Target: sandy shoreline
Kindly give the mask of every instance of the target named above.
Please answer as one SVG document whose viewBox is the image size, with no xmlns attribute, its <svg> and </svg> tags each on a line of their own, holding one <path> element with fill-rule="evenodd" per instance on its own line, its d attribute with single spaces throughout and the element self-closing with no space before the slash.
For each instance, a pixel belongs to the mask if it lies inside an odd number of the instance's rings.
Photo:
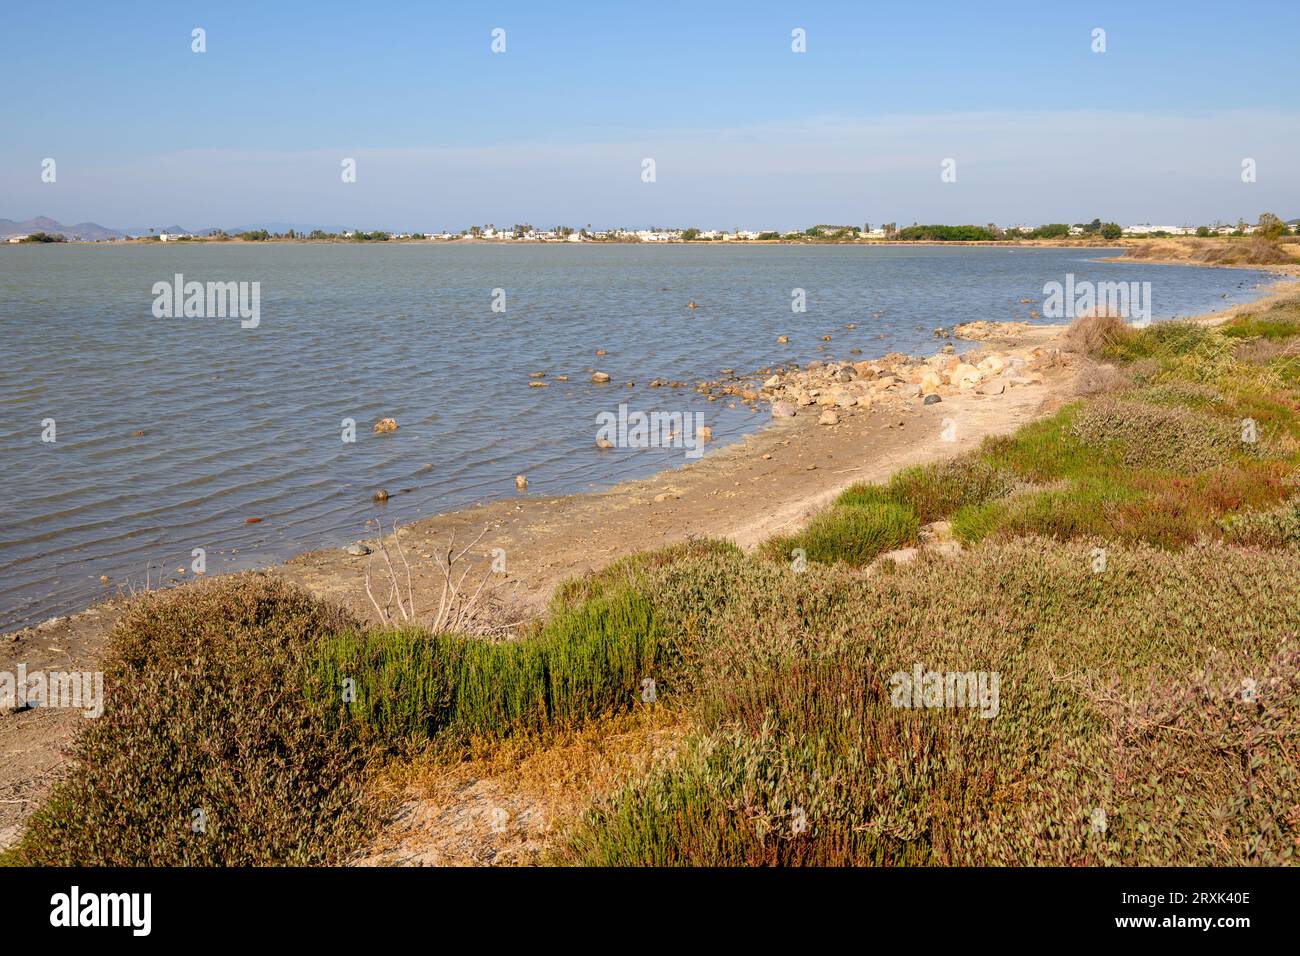
<svg viewBox="0 0 1300 956">
<path fill-rule="evenodd" d="M 504 550 L 507 569 L 498 582 L 498 595 L 522 617 L 540 612 L 556 583 L 600 568 L 623 555 L 668 545 L 696 536 L 727 538 L 748 549 L 773 534 L 795 529 L 850 483 L 882 480 L 900 468 L 944 458 L 975 448 L 987 436 L 1010 432 L 1071 400 L 1081 364 L 1058 348 L 1062 326 L 1033 326 L 1019 336 L 976 343 L 978 352 L 1025 356 L 1042 380 L 986 396 L 971 388 L 945 392 L 940 403 L 926 406 L 917 397 L 837 410 L 838 424 L 821 425 L 816 404 L 681 467 L 598 492 L 543 498 L 524 495 L 405 524 L 394 506 L 381 513 L 385 532 L 395 518 L 402 524 L 400 540 L 411 562 L 414 593 L 428 595 L 418 608 L 426 618 L 435 610 L 442 580 L 429 557 L 454 538 L 463 545 L 480 538 L 469 557 L 484 568 L 494 548 Z M 78 714 L 39 708 L 0 716 L 0 850 L 18 838 L 23 820 L 36 807 L 63 766 L 62 750 L 77 730 Z M 125 601 L 116 598 L 78 613 L 6 635 L 0 643 L 0 671 L 15 671 L 19 662 L 34 670 L 93 670 Z M 373 559 L 334 548 L 303 553 L 267 570 L 347 608 L 362 620 L 378 620 L 365 588 L 366 565 Z M 1251 302 L 1197 318 L 1219 322 L 1270 299 L 1300 295 L 1294 283 L 1279 281 Z M 1300 277 L 1297 266 L 1237 266 Z M 945 425 L 956 422 L 954 440 L 944 440 Z"/>
</svg>

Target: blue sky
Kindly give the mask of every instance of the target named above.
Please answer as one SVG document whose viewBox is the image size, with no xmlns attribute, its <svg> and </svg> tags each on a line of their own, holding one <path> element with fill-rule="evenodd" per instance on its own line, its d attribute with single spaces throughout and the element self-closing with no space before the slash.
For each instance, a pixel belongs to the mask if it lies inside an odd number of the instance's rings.
<svg viewBox="0 0 1300 956">
<path fill-rule="evenodd" d="M 0 108 L 0 216 L 20 219 L 39 214 L 111 225 L 230 225 L 262 220 L 396 228 L 459 228 L 473 222 L 790 227 L 821 221 L 1048 221 L 1093 218 L 1180 223 L 1255 216 L 1265 209 L 1300 217 L 1300 95 L 1294 84 L 1300 3 L 1266 2 L 1228 8 L 1212 3 L 477 3 L 9 3 L 0 12 L 0 60 L 11 80 Z M 343 185 L 338 172 L 344 156 L 358 159 L 358 182 Z M 940 162 L 957 159 L 957 183 L 940 183 Z M 191 53 L 190 31 L 206 29 L 208 52 Z M 807 31 L 807 53 L 791 53 L 791 29 Z M 57 160 L 58 182 L 41 183 L 40 162 Z M 490 52 L 492 28 L 506 29 L 506 53 Z M 1258 181 L 1241 183 L 1240 162 L 1256 159 Z M 656 183 L 639 180 L 644 157 L 656 159 Z M 1091 52 L 1093 28 L 1106 29 L 1106 53 Z"/>
</svg>

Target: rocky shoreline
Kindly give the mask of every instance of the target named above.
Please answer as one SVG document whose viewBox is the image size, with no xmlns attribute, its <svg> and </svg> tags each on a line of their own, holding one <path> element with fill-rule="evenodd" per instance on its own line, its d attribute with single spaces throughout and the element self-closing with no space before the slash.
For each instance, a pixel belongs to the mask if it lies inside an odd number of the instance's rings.
<svg viewBox="0 0 1300 956">
<path fill-rule="evenodd" d="M 727 401 L 730 408 L 744 405 L 757 410 L 764 403 L 770 405 L 772 418 L 795 418 L 806 410 L 818 413 L 821 425 L 836 425 L 840 413 L 849 409 L 906 410 L 918 402 L 929 405 L 965 391 L 980 395 L 1001 395 L 1007 390 L 1043 384 L 1043 371 L 1060 364 L 1060 349 L 1039 344 L 1014 344 L 1021 339 L 1039 340 L 1060 330 L 1054 326 L 1038 326 L 1039 334 L 1031 336 L 1029 324 L 1019 322 L 997 323 L 979 321 L 936 332 L 956 338 L 1004 343 L 1002 348 L 978 347 L 959 355 L 951 342 L 926 358 L 895 352 L 873 359 L 852 361 L 814 360 L 802 365 L 792 363 L 759 369 L 756 373 L 697 383 L 695 390 L 712 401 Z M 653 381 L 650 386 L 685 384 Z"/>
</svg>

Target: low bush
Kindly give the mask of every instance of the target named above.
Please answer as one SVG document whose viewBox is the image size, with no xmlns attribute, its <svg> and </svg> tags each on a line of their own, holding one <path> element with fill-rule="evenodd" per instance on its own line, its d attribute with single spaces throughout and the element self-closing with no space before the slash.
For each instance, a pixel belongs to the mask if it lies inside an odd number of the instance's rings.
<svg viewBox="0 0 1300 956">
<path fill-rule="evenodd" d="M 1124 399 L 1103 398 L 1083 408 L 1073 422 L 1072 432 L 1084 444 L 1097 448 L 1114 447 L 1126 466 L 1141 468 L 1159 468 L 1190 474 L 1216 467 L 1225 462 L 1233 452 L 1247 450 L 1232 427 L 1223 420 L 1182 407 L 1171 407 Z"/>
<path fill-rule="evenodd" d="M 1285 548 L 1300 549 L 1300 503 L 1291 501 L 1269 510 L 1258 511 L 1252 510 L 1223 519 L 1222 525 L 1225 539 L 1230 542 L 1264 548 Z"/>
<path fill-rule="evenodd" d="M 1136 333 L 1123 318 L 1109 313 L 1092 313 L 1075 318 L 1064 334 L 1064 345 L 1067 350 L 1096 358 L 1111 354 L 1118 348 L 1132 339 Z"/>
<path fill-rule="evenodd" d="M 514 734 L 540 734 L 559 727 L 569 728 L 586 719 L 630 709 L 639 701 L 643 680 L 655 680 L 656 694 L 663 692 L 672 656 L 648 600 L 624 583 L 560 612 L 527 637 L 501 642 L 411 630 L 353 630 L 340 633 L 321 643 L 309 664 L 310 680 L 338 727 L 352 728 L 364 739 L 384 743 L 399 741 L 424 743 L 446 732 L 460 739 L 505 737 Z M 347 685 L 354 699 L 345 699 L 340 690 Z"/>
<path fill-rule="evenodd" d="M 237 575 L 145 595 L 133 602 L 114 628 L 105 673 L 106 704 L 103 716 L 87 722 L 73 747 L 71 772 L 32 819 L 18 853 L 26 864 L 70 866 L 336 864 L 353 848 L 374 810 L 360 790 L 365 755 L 355 741 L 332 730 L 324 712 L 309 699 L 302 681 L 302 664 L 311 647 L 325 636 L 356 623 L 295 588 L 261 575 Z"/>
<path fill-rule="evenodd" d="M 797 534 L 775 538 L 765 543 L 764 553 L 777 560 L 789 561 L 795 549 L 802 549 L 808 561 L 823 563 L 842 562 L 854 567 L 863 567 L 883 553 L 916 543 L 919 526 L 918 518 L 910 507 L 889 502 L 834 506 L 816 515 L 805 529 Z"/>
<path fill-rule="evenodd" d="M 1286 636 L 1300 634 L 1300 606 L 1293 600 L 1300 555 L 1198 546 L 1175 556 L 1151 548 L 1111 546 L 1100 573 L 1090 543 L 1062 545 L 1031 538 L 975 549 L 958 562 L 920 560 L 889 575 L 862 576 L 823 566 L 793 576 L 764 563 L 733 561 L 728 603 L 701 636 L 697 682 L 689 706 L 696 728 L 684 750 L 596 804 L 555 859 L 591 865 L 908 864 L 1023 865 L 1152 864 L 1231 865 L 1295 863 L 1300 822 L 1293 808 L 1298 768 L 1288 742 L 1300 729 L 1300 657 Z M 984 693 L 965 707 L 900 707 L 898 674 L 910 675 L 918 664 L 925 672 L 985 674 Z"/>
</svg>

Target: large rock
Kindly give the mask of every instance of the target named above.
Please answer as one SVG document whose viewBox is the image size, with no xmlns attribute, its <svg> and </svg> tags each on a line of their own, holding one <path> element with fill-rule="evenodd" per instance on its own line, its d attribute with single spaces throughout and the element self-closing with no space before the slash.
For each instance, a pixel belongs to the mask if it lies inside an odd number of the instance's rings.
<svg viewBox="0 0 1300 956">
<path fill-rule="evenodd" d="M 787 401 L 778 401 L 771 406 L 771 413 L 773 418 L 791 418 L 796 416 L 797 412 L 795 406 L 791 403 Z"/>
<path fill-rule="evenodd" d="M 960 363 L 948 373 L 949 384 L 959 387 L 967 387 L 977 384 L 983 377 L 980 371 L 974 366 L 964 363 Z"/>
<path fill-rule="evenodd" d="M 824 410 L 819 418 L 819 424 L 829 426 L 839 424 L 839 418 L 837 414 L 834 410 L 828 408 Z"/>
</svg>

